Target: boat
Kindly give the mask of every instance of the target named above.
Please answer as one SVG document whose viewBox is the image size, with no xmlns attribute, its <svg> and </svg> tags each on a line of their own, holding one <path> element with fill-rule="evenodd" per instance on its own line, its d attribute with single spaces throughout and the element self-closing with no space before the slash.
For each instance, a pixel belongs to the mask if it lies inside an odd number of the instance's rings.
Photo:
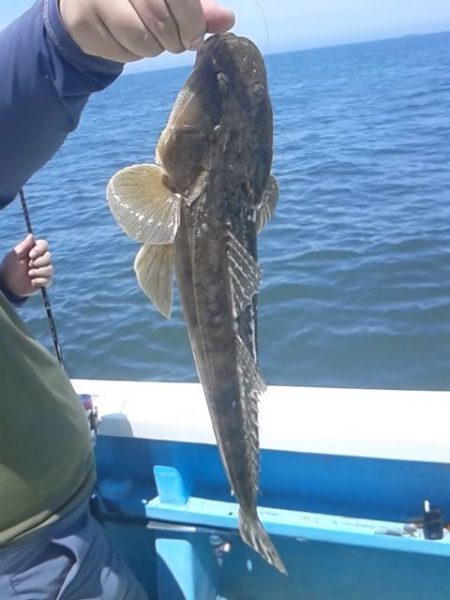
<svg viewBox="0 0 450 600">
<path fill-rule="evenodd" d="M 101 419 L 95 446 L 98 479 L 94 508 L 153 600 L 226 600 L 365 599 L 371 598 L 440 600 L 447 597 L 449 586 L 450 533 L 446 525 L 450 519 L 450 392 L 394 390 L 343 389 L 269 386 L 260 403 L 261 487 L 258 509 L 262 521 L 278 548 L 288 570 L 288 577 L 282 576 L 239 540 L 237 507 L 221 464 L 204 396 L 199 383 L 107 381 L 74 379 L 73 384 L 81 398 L 89 398 Z M 365 592 L 346 589 L 343 581 L 325 584 L 341 568 L 339 560 L 346 563 L 348 586 L 359 586 L 358 577 L 363 579 Z M 388 595 L 376 587 L 387 574 L 389 565 L 394 569 Z M 316 579 L 306 572 L 317 567 Z M 263 582 L 258 592 L 254 581 Z"/>
</svg>

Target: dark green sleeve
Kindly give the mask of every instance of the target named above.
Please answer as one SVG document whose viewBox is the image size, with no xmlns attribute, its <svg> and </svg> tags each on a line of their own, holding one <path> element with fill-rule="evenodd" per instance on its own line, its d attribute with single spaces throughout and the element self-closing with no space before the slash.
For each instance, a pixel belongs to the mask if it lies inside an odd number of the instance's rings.
<svg viewBox="0 0 450 600">
<path fill-rule="evenodd" d="M 95 482 L 95 468 L 88 422 L 83 408 L 68 378 L 55 358 L 35 340 L 29 336 L 25 326 L 5 297 L 0 292 L 0 542 L 0 546 L 42 525 L 58 518 L 89 498 Z"/>
</svg>

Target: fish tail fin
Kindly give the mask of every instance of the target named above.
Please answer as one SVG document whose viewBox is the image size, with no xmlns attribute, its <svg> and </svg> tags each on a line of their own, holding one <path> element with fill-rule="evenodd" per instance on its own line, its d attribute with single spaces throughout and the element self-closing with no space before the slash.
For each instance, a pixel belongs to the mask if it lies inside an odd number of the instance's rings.
<svg viewBox="0 0 450 600">
<path fill-rule="evenodd" d="M 282 573 L 287 575 L 286 569 L 278 553 L 259 519 L 258 515 L 245 512 L 241 508 L 239 511 L 239 528 L 242 539 L 268 562 Z"/>
</svg>

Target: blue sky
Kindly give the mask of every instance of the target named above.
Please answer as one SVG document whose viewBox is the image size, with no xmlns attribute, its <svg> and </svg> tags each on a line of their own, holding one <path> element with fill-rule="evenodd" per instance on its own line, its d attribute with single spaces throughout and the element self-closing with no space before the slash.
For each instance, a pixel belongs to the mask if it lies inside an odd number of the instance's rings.
<svg viewBox="0 0 450 600">
<path fill-rule="evenodd" d="M 225 0 L 224 4 L 234 9 L 237 17 L 236 32 L 252 38 L 265 54 L 287 50 L 307 48 L 399 36 L 411 33 L 423 33 L 450 30 L 450 0 Z M 0 0 L 0 28 L 12 20 L 33 4 L 33 0 Z M 129 69 L 156 68 L 189 63 L 193 57 L 192 52 L 181 56 L 164 56 L 134 65 Z M 264 13 L 267 26 L 267 33 L 262 12 Z"/>
</svg>

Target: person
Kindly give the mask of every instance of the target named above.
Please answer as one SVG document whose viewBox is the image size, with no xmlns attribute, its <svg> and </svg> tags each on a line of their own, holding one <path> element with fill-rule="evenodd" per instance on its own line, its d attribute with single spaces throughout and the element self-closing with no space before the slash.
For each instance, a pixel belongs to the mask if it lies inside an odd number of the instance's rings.
<svg viewBox="0 0 450 600">
<path fill-rule="evenodd" d="M 90 514 L 89 500 L 96 478 L 90 435 L 84 412 L 67 376 L 55 358 L 30 336 L 18 315 L 4 294 L 0 293 L 0 598 L 31 600 L 142 600 L 146 594 L 124 561 L 110 543 L 102 527 Z M 175 53 L 198 47 L 206 32 L 219 33 L 233 27 L 234 15 L 210 0 L 60 0 L 38 0 L 30 9 L 0 33 L 0 208 L 12 201 L 31 175 L 51 157 L 78 123 L 83 109 L 90 95 L 110 85 L 122 72 L 124 63 L 157 55 L 166 50 Z M 24 291 L 13 287 L 10 292 Z"/>
</svg>

